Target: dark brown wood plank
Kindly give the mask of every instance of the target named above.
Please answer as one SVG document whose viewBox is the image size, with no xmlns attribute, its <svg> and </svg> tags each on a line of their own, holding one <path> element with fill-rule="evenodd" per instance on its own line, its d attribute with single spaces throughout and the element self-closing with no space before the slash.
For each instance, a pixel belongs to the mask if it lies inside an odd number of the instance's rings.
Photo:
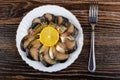
<svg viewBox="0 0 120 80">
<path fill-rule="evenodd" d="M 99 19 L 95 32 L 96 33 L 95 38 L 96 58 L 97 65 L 97 69 L 95 73 L 89 73 L 87 69 L 89 56 L 90 42 L 90 36 L 91 28 L 88 22 L 88 12 L 90 1 L 91 0 L 73 0 L 75 1 L 69 0 L 41 0 L 1 0 L 0 3 L 0 54 L 0 79 L 3 80 L 13 80 L 22 79 L 20 80 L 29 79 L 34 79 L 32 80 L 38 79 L 49 80 L 47 79 L 56 80 L 62 80 L 66 79 L 71 80 L 69 79 L 75 80 L 86 79 L 84 80 L 95 79 L 106 79 L 104 80 L 111 79 L 120 79 L 120 28 L 120 1 L 118 0 L 99 0 Z M 65 69 L 61 71 L 53 73 L 48 73 L 35 70 L 27 65 L 21 58 L 17 50 L 16 45 L 15 39 L 16 35 L 16 31 L 20 22 L 26 13 L 27 13 L 34 8 L 43 5 L 47 5 L 45 4 L 50 4 L 62 6 L 68 9 L 69 10 L 77 17 L 80 22 L 83 29 L 84 37 L 84 44 L 83 49 L 79 57 L 72 65 Z"/>
</svg>

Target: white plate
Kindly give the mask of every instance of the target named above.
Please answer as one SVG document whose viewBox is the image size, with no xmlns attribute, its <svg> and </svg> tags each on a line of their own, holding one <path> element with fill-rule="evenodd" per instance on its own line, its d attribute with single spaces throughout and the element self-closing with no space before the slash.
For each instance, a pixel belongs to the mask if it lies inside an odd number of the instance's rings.
<svg viewBox="0 0 120 80">
<path fill-rule="evenodd" d="M 18 49 L 19 53 L 24 61 L 30 66 L 40 71 L 47 72 L 54 72 L 59 71 L 66 68 L 72 64 L 78 57 L 81 51 L 83 44 L 83 32 L 80 24 L 76 17 L 69 11 L 62 7 L 54 5 L 44 5 L 46 6 L 41 6 L 36 8 L 32 10 L 25 16 L 24 17 L 20 23 L 17 31 L 16 40 L 16 45 Z M 27 31 L 31 24 L 33 19 L 37 17 L 39 17 L 43 15 L 45 13 L 51 13 L 55 15 L 60 15 L 65 17 L 68 18 L 71 23 L 75 25 L 75 27 L 77 27 L 79 31 L 79 33 L 77 39 L 77 43 L 78 47 L 76 51 L 72 53 L 71 53 L 69 58 L 66 62 L 62 63 L 58 63 L 50 67 L 45 67 L 42 63 L 37 61 L 33 61 L 26 57 L 26 53 L 22 51 L 20 47 L 20 43 L 22 39 L 26 34 L 27 36 Z"/>
</svg>

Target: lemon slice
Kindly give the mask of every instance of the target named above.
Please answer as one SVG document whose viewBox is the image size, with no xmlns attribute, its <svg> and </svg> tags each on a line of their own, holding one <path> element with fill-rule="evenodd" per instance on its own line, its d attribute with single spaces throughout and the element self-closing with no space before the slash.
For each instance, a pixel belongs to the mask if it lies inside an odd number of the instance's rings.
<svg viewBox="0 0 120 80">
<path fill-rule="evenodd" d="M 43 29 L 40 34 L 40 41 L 43 45 L 48 46 L 53 46 L 58 42 L 59 38 L 59 32 L 54 28 L 48 25 L 48 26 Z"/>
</svg>

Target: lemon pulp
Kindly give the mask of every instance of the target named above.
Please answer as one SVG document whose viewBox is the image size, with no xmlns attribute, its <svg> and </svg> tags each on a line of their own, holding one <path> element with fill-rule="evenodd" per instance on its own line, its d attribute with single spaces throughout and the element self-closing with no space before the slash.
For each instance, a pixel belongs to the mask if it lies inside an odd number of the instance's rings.
<svg viewBox="0 0 120 80">
<path fill-rule="evenodd" d="M 47 46 L 51 46 L 55 45 L 58 41 L 59 39 L 59 35 L 58 31 L 54 28 L 48 25 L 47 27 L 43 28 L 43 29 L 40 34 L 40 41 L 43 45 Z"/>
</svg>

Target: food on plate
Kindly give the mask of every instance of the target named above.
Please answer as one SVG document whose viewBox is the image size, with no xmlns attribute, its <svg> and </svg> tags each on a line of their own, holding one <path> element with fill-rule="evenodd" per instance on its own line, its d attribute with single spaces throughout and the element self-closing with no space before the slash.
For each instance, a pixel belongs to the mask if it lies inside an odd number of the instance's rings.
<svg viewBox="0 0 120 80">
<path fill-rule="evenodd" d="M 78 34 L 78 29 L 66 18 L 62 16 L 57 16 L 49 13 L 45 13 L 43 16 L 33 19 L 32 23 L 29 29 L 28 28 L 28 33 L 21 41 L 21 49 L 25 52 L 26 52 L 28 58 L 33 59 L 31 60 L 39 61 L 44 65 L 48 67 L 53 65 L 57 63 L 62 63 L 66 61 L 69 58 L 70 54 L 74 52 L 77 48 L 77 43 L 76 38 Z"/>
</svg>

